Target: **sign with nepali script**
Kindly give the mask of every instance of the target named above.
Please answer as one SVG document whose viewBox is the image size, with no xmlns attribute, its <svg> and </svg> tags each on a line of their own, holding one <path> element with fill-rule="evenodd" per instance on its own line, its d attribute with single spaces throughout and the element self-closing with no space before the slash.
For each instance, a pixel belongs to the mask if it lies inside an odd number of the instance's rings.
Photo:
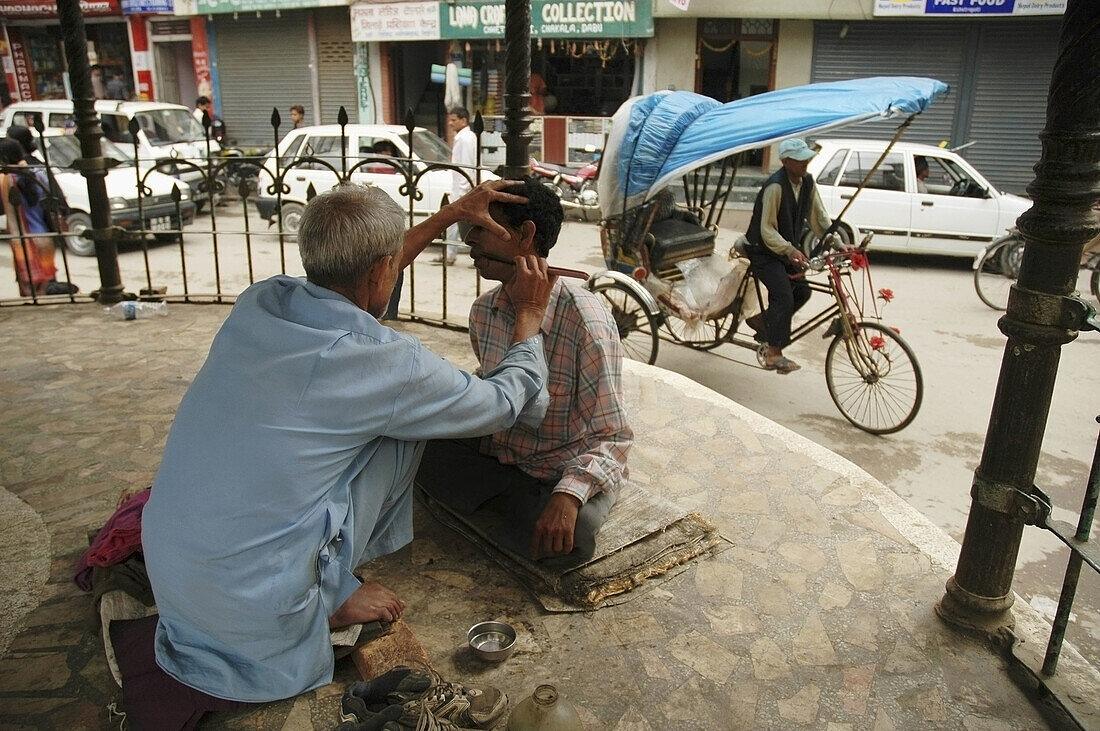
<svg viewBox="0 0 1100 731">
<path fill-rule="evenodd" d="M 1064 14 L 1068 0 L 875 0 L 874 9 L 874 16 L 926 16 L 943 17 L 947 16 L 966 17 L 994 16 L 1057 15 Z"/>
<path fill-rule="evenodd" d="M 392 40 L 436 40 L 440 38 L 440 10 L 438 2 L 405 2 L 403 3 L 359 3 L 352 6 L 350 11 L 352 40 L 356 42 Z"/>
<path fill-rule="evenodd" d="M 461 2 L 358 3 L 351 7 L 352 39 L 358 42 L 374 41 L 451 39 L 468 40 L 504 37 L 505 7 L 503 1 L 475 2 Z M 652 37 L 654 30 L 651 0 L 531 0 L 531 36 L 538 38 L 629 38 Z"/>
</svg>

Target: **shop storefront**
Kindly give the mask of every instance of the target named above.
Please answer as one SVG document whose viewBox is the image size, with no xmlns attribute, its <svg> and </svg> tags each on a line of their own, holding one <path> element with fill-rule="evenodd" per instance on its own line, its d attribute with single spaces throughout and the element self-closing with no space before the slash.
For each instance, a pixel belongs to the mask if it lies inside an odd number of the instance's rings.
<svg viewBox="0 0 1100 731">
<path fill-rule="evenodd" d="M 71 94 L 56 4 L 48 0 L 0 0 L 0 17 L 5 18 L 6 50 L 4 65 L 12 101 L 71 98 Z M 106 84 L 117 74 L 124 80 L 134 78 L 127 27 L 117 0 L 83 0 L 80 4 L 85 20 L 89 60 L 93 67 L 93 85 L 97 97 L 106 97 Z"/>
<path fill-rule="evenodd" d="M 362 3 L 352 6 L 352 34 L 355 41 L 379 45 L 387 87 L 383 94 L 382 116 L 389 122 L 403 121 L 405 109 L 412 109 L 418 124 L 446 134 L 443 124 L 448 100 L 457 99 L 473 113 L 480 110 L 488 125 L 483 140 L 483 163 L 491 166 L 503 161 L 502 120 L 505 69 L 504 2 L 418 2 L 410 3 Z M 644 0 L 613 0 L 605 2 L 562 0 L 532 0 L 531 107 L 535 117 L 531 155 L 561 164 L 583 165 L 601 149 L 609 118 L 625 99 L 640 90 L 641 61 L 645 40 L 653 35 L 652 5 Z M 433 78 L 431 66 L 452 63 L 470 72 L 450 94 L 438 73 Z"/>
<path fill-rule="evenodd" d="M 230 140 L 242 147 L 269 147 L 274 143 L 270 121 L 273 108 L 280 110 L 282 134 L 290 127 L 289 107 L 300 103 L 305 109 L 305 124 L 336 123 L 339 107 L 344 106 L 352 123 L 358 122 L 356 52 L 351 40 L 348 8 L 340 2 L 323 4 L 336 7 L 319 7 L 311 0 L 200 0 L 187 9 L 176 3 L 177 14 L 183 9 L 202 17 L 192 19 L 192 45 L 201 52 L 206 75 L 196 66 L 196 93 L 211 95 L 217 112 L 225 122 Z M 204 34 L 203 47 L 194 44 L 197 29 Z M 204 92 L 204 82 L 209 84 L 210 92 Z M 205 25 L 196 29 L 196 20 Z"/>
<path fill-rule="evenodd" d="M 950 85 L 951 92 L 932 106 L 906 134 L 906 140 L 958 147 L 966 145 L 962 153 L 1000 187 L 1019 194 L 1034 177 L 1032 167 L 1042 153 L 1038 137 L 1045 121 L 1047 89 L 1056 57 L 1064 0 L 1022 0 L 1005 4 L 962 2 L 940 6 L 912 0 L 878 0 L 875 21 L 823 22 L 814 23 L 813 81 L 830 81 L 869 75 L 913 75 L 934 77 Z M 892 134 L 893 126 L 863 125 L 857 130 L 846 130 L 846 136 L 880 137 Z"/>
</svg>

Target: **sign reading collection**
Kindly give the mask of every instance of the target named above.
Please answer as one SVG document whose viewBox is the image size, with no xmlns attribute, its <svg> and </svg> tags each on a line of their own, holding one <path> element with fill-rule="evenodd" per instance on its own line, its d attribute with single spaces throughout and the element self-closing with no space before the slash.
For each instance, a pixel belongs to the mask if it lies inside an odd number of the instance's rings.
<svg viewBox="0 0 1100 731">
<path fill-rule="evenodd" d="M 437 2 L 359 3 L 351 6 L 352 40 L 357 42 L 374 41 L 504 38 L 505 4 L 500 2 Z M 653 37 L 652 3 L 647 0 L 531 0 L 531 36 L 538 38 Z"/>
</svg>

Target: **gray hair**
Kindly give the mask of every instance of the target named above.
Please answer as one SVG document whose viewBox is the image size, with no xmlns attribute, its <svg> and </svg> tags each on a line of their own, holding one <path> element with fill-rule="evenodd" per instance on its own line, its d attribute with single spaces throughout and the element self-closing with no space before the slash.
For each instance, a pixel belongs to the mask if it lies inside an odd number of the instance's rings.
<svg viewBox="0 0 1100 731">
<path fill-rule="evenodd" d="M 405 228 L 405 213 L 397 203 L 379 188 L 352 184 L 342 184 L 310 200 L 300 220 L 298 243 L 303 266 L 309 281 L 322 286 L 353 289 L 376 261 L 386 256 L 397 256 L 401 250 Z"/>
</svg>

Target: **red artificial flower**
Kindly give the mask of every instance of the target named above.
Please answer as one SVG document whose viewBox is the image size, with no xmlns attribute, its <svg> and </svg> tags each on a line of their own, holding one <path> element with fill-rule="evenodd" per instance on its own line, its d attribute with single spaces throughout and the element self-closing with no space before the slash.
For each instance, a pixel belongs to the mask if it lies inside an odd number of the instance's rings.
<svg viewBox="0 0 1100 731">
<path fill-rule="evenodd" d="M 896 327 L 892 327 L 891 325 L 890 330 L 891 330 L 896 334 L 900 335 L 900 329 Z"/>
<path fill-rule="evenodd" d="M 894 298 L 894 294 L 892 290 L 887 288 L 883 288 L 878 291 L 878 296 L 885 301 L 883 302 L 889 303 Z"/>
<path fill-rule="evenodd" d="M 868 266 L 868 258 L 862 251 L 854 251 L 850 253 L 851 267 L 853 271 L 857 271 Z"/>
<path fill-rule="evenodd" d="M 884 349 L 885 345 L 885 341 L 883 337 L 879 336 L 874 336 L 869 339 L 869 344 L 872 348 L 876 350 L 880 350 Z"/>
</svg>

